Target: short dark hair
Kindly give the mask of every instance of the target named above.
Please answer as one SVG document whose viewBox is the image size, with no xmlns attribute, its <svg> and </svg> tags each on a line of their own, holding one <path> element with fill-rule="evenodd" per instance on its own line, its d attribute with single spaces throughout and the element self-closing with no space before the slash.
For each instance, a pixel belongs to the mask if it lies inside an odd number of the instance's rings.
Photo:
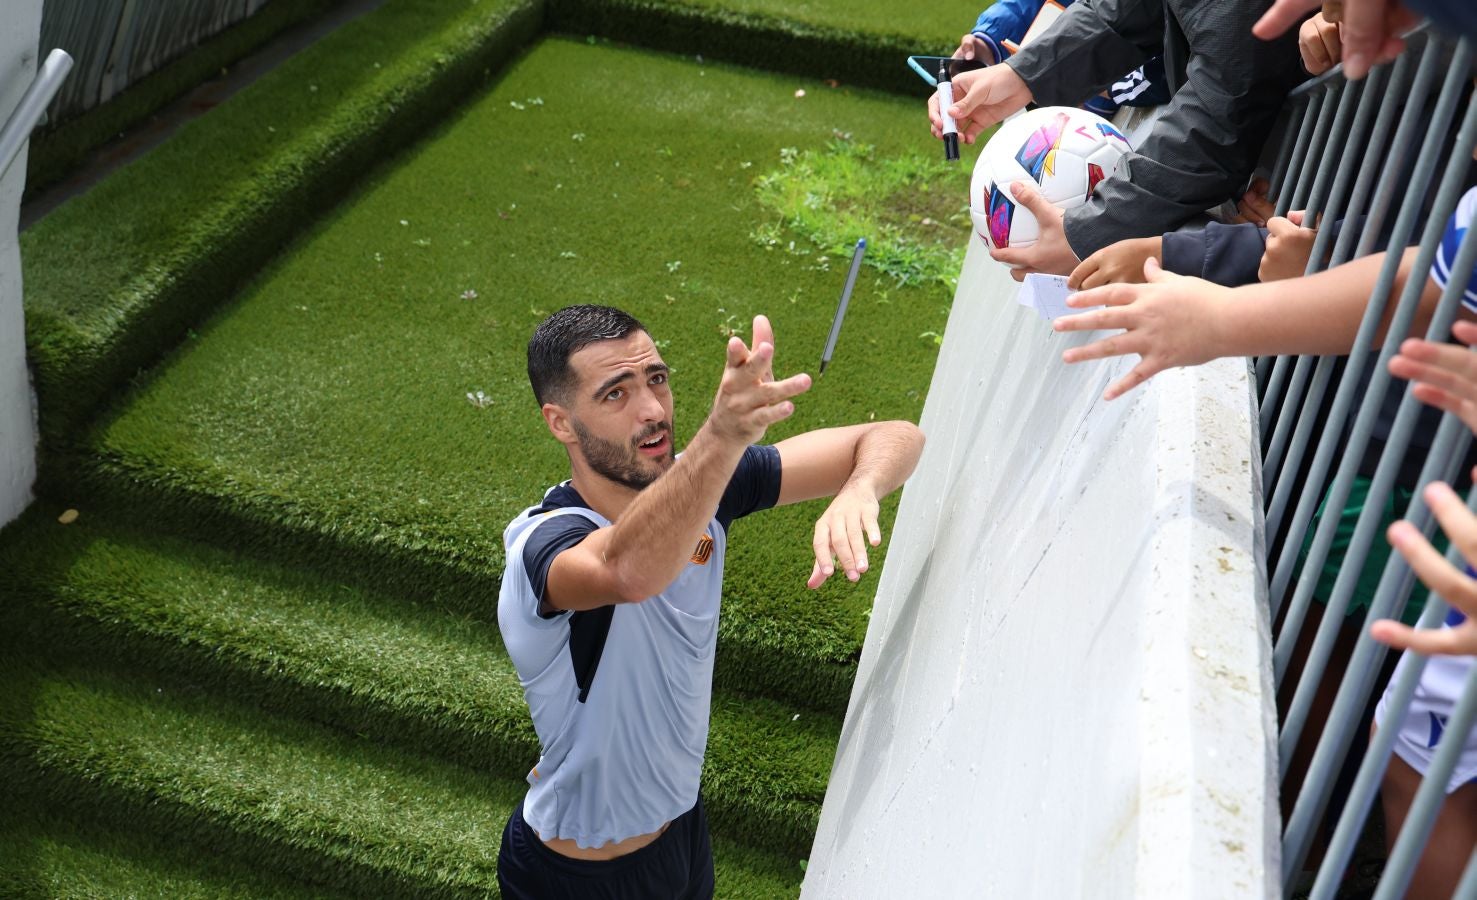
<svg viewBox="0 0 1477 900">
<path fill-rule="evenodd" d="M 573 377 L 568 358 L 583 348 L 598 341 L 622 339 L 633 332 L 646 330 L 639 321 L 629 314 L 615 308 L 596 305 L 576 305 L 563 308 L 548 317 L 539 325 L 529 342 L 527 350 L 528 375 L 537 403 L 566 403 Z"/>
</svg>

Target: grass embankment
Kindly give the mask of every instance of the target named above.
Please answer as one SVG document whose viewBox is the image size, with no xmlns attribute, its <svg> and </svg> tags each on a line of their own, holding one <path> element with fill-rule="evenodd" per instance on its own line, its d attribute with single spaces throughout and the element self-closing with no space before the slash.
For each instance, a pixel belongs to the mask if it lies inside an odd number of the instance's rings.
<svg viewBox="0 0 1477 900">
<path fill-rule="evenodd" d="M 897 99 L 566 41 L 549 41 L 439 134 L 325 220 L 145 381 L 92 436 L 85 461 L 92 489 L 132 505 L 154 500 L 197 527 L 236 530 L 274 553 L 311 543 L 324 555 L 350 559 L 363 580 L 423 590 L 426 601 L 490 619 L 506 521 L 568 471 L 560 448 L 546 433 L 526 385 L 523 345 L 544 314 L 568 303 L 598 301 L 625 306 L 647 323 L 674 367 L 678 434 L 689 435 L 702 419 L 720 373 L 724 337 L 763 311 L 775 321 L 781 370 L 815 368 L 847 260 L 765 238 L 783 218 L 756 199 L 753 178 L 849 132 L 895 155 L 921 133 L 913 105 Z M 732 545 L 720 645 L 719 682 L 838 712 L 845 704 L 876 575 L 857 586 L 834 582 L 817 595 L 804 589 L 813 505 L 765 513 L 763 525 L 738 524 Z M 772 438 L 821 426 L 895 417 L 917 419 L 936 351 L 925 332 L 942 329 L 950 290 L 940 284 L 904 286 L 877 272 L 860 283 L 833 366 Z M 940 218 L 963 205 L 940 184 Z M 427 569 L 453 574 L 439 583 L 418 578 Z"/>
<path fill-rule="evenodd" d="M 182 337 L 186 328 L 258 270 L 299 227 L 338 200 L 368 167 L 421 135 L 533 36 L 542 10 L 535 0 L 399 0 L 350 24 L 297 55 L 144 157 L 63 206 L 20 236 L 26 288 L 27 342 L 40 400 L 44 437 L 50 445 L 65 445 L 121 383 Z"/>
<path fill-rule="evenodd" d="M 925 98 L 930 90 L 906 64 L 907 55 L 949 55 L 974 22 L 979 10 L 970 7 L 916 6 L 903 10 L 885 0 L 844 3 L 831 0 L 791 3 L 780 0 L 549 0 L 549 25 L 553 30 L 576 35 L 598 35 L 646 47 L 709 60 L 723 60 L 772 71 L 836 80 L 848 84 L 882 89 Z"/>
<path fill-rule="evenodd" d="M 32 512 L 22 533 L 0 550 L 0 569 L 14 573 L 11 607 L 2 615 L 13 627 L 37 630 L 90 659 L 148 667 L 250 706 L 263 706 L 415 752 L 435 748 L 436 755 L 503 777 L 522 778 L 539 753 L 516 673 L 502 648 L 494 626 L 348 586 L 308 572 L 239 557 L 231 552 L 115 527 L 91 515 L 68 527 L 54 522 L 56 509 Z M 704 792 L 715 828 L 799 859 L 808 851 L 839 731 L 840 719 L 756 698 L 719 695 L 713 713 Z"/>
<path fill-rule="evenodd" d="M 187 684 L 89 664 L 81 666 L 30 649 L 21 664 L 8 652 L 0 670 L 10 689 L 0 710 L 0 752 L 6 760 L 10 791 L 45 798 L 48 806 L 110 831 L 166 833 L 178 841 L 250 858 L 266 873 L 364 896 L 485 896 L 495 889 L 495 867 L 503 818 L 526 790 L 526 783 L 407 753 L 294 719 L 274 716 L 202 693 Z M 773 897 L 793 893 L 801 872 L 792 859 L 719 840 L 714 845 L 724 862 L 724 896 Z M 7 867 L 16 881 L 37 879 L 35 855 Z"/>
</svg>

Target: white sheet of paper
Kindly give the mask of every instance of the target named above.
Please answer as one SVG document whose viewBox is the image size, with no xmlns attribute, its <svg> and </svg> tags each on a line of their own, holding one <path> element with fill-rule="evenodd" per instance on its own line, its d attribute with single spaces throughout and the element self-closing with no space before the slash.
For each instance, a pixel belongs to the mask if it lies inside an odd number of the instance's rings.
<svg viewBox="0 0 1477 900">
<path fill-rule="evenodd" d="M 1067 287 L 1067 276 L 1034 273 L 1026 275 L 1017 299 L 1018 304 L 1032 308 L 1045 320 L 1050 321 L 1060 316 L 1075 314 L 1085 310 L 1069 308 L 1066 302 L 1068 297 L 1075 292 Z"/>
</svg>

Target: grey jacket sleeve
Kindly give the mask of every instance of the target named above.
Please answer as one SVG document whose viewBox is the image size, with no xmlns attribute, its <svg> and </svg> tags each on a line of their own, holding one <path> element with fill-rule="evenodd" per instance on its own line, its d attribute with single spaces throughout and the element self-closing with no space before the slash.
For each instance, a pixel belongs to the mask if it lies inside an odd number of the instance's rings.
<svg viewBox="0 0 1477 900">
<path fill-rule="evenodd" d="M 1294 30 L 1269 43 L 1255 38 L 1249 29 L 1269 5 L 1268 0 L 1170 0 L 1168 5 L 1189 46 L 1185 76 L 1165 112 L 1148 135 L 1086 203 L 1065 213 L 1066 239 L 1080 259 L 1118 240 L 1165 233 L 1236 193 L 1247 180 L 1288 90 L 1302 76 Z M 1081 75 L 1036 73 L 1037 58 L 1028 57 L 1017 69 L 1041 103 L 1077 103 L 1084 97 L 1066 92 L 1071 81 L 1074 90 L 1095 79 L 1106 64 Z M 1092 9 L 1096 15 L 1129 17 L 1134 27 L 1096 40 L 1102 46 L 1121 48 L 1144 38 L 1150 0 L 1099 0 Z M 1059 42 L 1042 39 L 1018 53 L 1040 48 L 1036 57 L 1049 55 Z M 1055 66 L 1056 71 L 1090 67 L 1068 48 L 1071 64 Z M 1027 73 L 1040 76 L 1042 94 Z M 1115 55 L 1111 66 L 1120 66 L 1124 57 Z M 1113 28 L 1126 28 L 1120 19 Z"/>
<path fill-rule="evenodd" d="M 1005 63 L 1030 87 L 1036 104 L 1076 106 L 1131 71 L 1159 52 L 1164 36 L 1163 0 L 1076 0 L 1042 36 L 1023 47 Z"/>
</svg>

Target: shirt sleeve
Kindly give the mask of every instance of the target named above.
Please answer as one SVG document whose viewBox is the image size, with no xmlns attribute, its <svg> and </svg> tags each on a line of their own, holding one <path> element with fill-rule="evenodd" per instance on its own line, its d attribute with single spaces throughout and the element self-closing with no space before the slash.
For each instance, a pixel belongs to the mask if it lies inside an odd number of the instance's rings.
<svg viewBox="0 0 1477 900">
<path fill-rule="evenodd" d="M 1036 103 L 1041 106 L 1058 105 L 1075 106 L 1142 64 L 1161 48 L 1164 30 L 1163 0 L 1077 0 L 1038 38 L 1022 48 L 1006 62 L 1029 87 Z"/>
<path fill-rule="evenodd" d="M 522 561 L 536 601 L 539 615 L 543 618 L 553 618 L 569 611 L 565 610 L 545 611 L 545 595 L 548 573 L 553 561 L 558 554 L 578 544 L 599 527 L 595 522 L 583 515 L 572 513 L 550 517 L 534 529 L 523 544 Z"/>
<path fill-rule="evenodd" d="M 1043 0 L 998 0 L 980 14 L 971 33 L 982 38 L 992 49 L 996 64 L 1010 55 L 1000 42 L 1007 41 L 1018 44 L 1029 29 L 1044 4 Z"/>
<path fill-rule="evenodd" d="M 777 503 L 781 482 L 781 464 L 779 451 L 772 445 L 751 445 L 745 451 L 720 501 L 716 516 L 726 531 L 732 521 L 752 513 L 773 507 Z"/>
<path fill-rule="evenodd" d="M 1233 287 L 1256 283 L 1261 260 L 1265 250 L 1266 230 L 1250 223 L 1226 224 L 1211 222 L 1203 229 L 1191 229 L 1163 234 L 1162 242 L 1162 265 L 1168 271 L 1177 274 L 1203 278 L 1224 286 Z"/>
<path fill-rule="evenodd" d="M 1445 290 L 1452 276 L 1452 270 L 1462 241 L 1477 209 L 1477 188 L 1472 188 L 1462 197 L 1448 222 L 1431 268 L 1430 277 L 1441 288 Z M 1461 303 L 1468 311 L 1477 312 L 1477 270 L 1457 274 L 1459 280 L 1465 279 L 1466 283 Z"/>
</svg>

